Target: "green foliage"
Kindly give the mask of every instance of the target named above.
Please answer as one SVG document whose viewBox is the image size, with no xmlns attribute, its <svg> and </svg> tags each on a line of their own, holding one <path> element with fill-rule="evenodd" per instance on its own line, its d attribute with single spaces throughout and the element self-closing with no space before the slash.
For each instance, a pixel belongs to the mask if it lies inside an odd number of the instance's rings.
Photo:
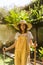
<svg viewBox="0 0 43 65">
<path fill-rule="evenodd" d="M 41 46 L 40 49 L 37 51 L 39 51 L 39 55 L 42 60 L 43 56 L 43 48 Z"/>
<path fill-rule="evenodd" d="M 41 20 L 43 19 L 43 5 L 40 5 L 40 1 L 38 1 L 37 6 L 35 3 L 33 9 L 31 8 L 29 8 L 30 11 L 29 20 L 34 23 L 35 22 L 36 23 L 37 21 L 37 23 Z"/>
<path fill-rule="evenodd" d="M 30 18 L 31 19 L 37 19 L 38 17 L 38 12 L 35 10 L 31 9 Z"/>
<path fill-rule="evenodd" d="M 18 11 L 16 12 L 15 10 L 11 10 L 9 13 L 9 15 L 5 17 L 5 21 L 8 23 L 12 24 L 16 23 L 16 24 L 21 20 L 27 20 L 28 18 L 28 13 L 24 10 Z"/>
<path fill-rule="evenodd" d="M 14 60 L 11 58 L 7 56 L 6 57 L 4 60 L 3 54 L 0 53 L 0 64 L 3 65 L 14 65 Z"/>
<path fill-rule="evenodd" d="M 32 45 L 30 48 L 31 51 L 34 51 L 34 47 Z"/>
<path fill-rule="evenodd" d="M 15 22 L 18 16 L 18 14 L 13 10 L 12 9 L 9 13 L 9 15 L 5 17 L 5 21 L 6 23 L 10 23 L 10 24 Z"/>
<path fill-rule="evenodd" d="M 33 8 L 30 8 L 29 6 L 29 11 L 23 10 L 21 8 L 21 10 L 18 8 L 13 9 L 9 11 L 8 16 L 7 14 L 4 18 L 4 22 L 6 23 L 13 24 L 17 23 L 15 24 L 19 23 L 20 20 L 26 20 L 28 22 L 33 23 L 37 24 L 36 23 L 40 22 L 40 19 L 42 22 L 43 18 L 43 5 L 41 4 L 40 6 L 40 0 L 38 0 L 37 4 L 34 4 Z M 0 17 L 3 17 L 1 15 L 0 13 Z"/>
</svg>

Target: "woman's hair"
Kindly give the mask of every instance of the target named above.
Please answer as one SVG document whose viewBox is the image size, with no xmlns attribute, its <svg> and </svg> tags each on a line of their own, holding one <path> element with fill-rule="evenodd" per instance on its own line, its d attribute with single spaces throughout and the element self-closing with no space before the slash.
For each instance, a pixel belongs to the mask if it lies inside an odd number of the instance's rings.
<svg viewBox="0 0 43 65">
<path fill-rule="evenodd" d="M 27 31 L 28 26 L 25 24 L 23 25 L 25 25 L 25 29 L 24 33 L 28 32 Z M 20 28 L 21 24 L 18 25 L 19 31 L 21 33 L 22 33 L 21 26 Z"/>
</svg>

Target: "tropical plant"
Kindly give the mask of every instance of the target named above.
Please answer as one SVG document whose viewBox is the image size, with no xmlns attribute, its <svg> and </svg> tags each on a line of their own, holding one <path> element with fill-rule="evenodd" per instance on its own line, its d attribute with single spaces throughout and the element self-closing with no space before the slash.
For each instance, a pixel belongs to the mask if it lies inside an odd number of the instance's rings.
<svg viewBox="0 0 43 65">
<path fill-rule="evenodd" d="M 40 58 L 41 60 L 43 57 L 43 48 L 41 46 L 39 50 L 38 49 Z"/>
<path fill-rule="evenodd" d="M 28 18 L 28 13 L 24 10 L 19 11 L 11 10 L 10 12 L 9 10 L 9 15 L 4 18 L 6 19 L 4 19 L 6 23 L 8 23 L 12 24 L 17 23 L 21 20 L 27 20 Z"/>
<path fill-rule="evenodd" d="M 30 12 L 29 19 L 30 21 L 34 23 L 35 21 L 35 23 L 38 22 L 36 23 L 41 22 L 39 21 L 43 19 L 43 5 L 40 5 L 40 1 L 38 1 L 37 6 L 35 3 L 33 9 L 29 7 Z"/>
<path fill-rule="evenodd" d="M 41 4 L 40 6 L 40 0 L 36 3 L 38 4 L 34 4 L 33 8 L 29 8 L 29 11 L 23 10 L 21 10 L 17 8 L 14 9 L 9 11 L 9 15 L 8 15 L 4 17 L 4 22 L 6 23 L 13 24 L 17 23 L 15 24 L 19 23 L 20 20 L 26 20 L 28 22 L 38 24 L 36 23 L 40 22 L 40 19 L 42 22 L 43 18 L 43 5 Z"/>
</svg>

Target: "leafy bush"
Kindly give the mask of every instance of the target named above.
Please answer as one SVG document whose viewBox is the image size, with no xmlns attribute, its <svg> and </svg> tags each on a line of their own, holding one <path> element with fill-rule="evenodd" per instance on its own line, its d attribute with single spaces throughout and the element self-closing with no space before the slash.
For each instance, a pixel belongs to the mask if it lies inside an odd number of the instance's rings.
<svg viewBox="0 0 43 65">
<path fill-rule="evenodd" d="M 9 15 L 5 17 L 5 22 L 7 23 L 14 24 L 17 23 L 15 24 L 19 23 L 20 20 L 27 20 L 28 18 L 28 13 L 24 10 L 18 11 L 16 12 L 15 10 L 11 10 L 10 12 L 9 10 Z"/>
<path fill-rule="evenodd" d="M 39 55 L 42 60 L 43 57 L 43 48 L 41 46 L 39 50 Z"/>
</svg>

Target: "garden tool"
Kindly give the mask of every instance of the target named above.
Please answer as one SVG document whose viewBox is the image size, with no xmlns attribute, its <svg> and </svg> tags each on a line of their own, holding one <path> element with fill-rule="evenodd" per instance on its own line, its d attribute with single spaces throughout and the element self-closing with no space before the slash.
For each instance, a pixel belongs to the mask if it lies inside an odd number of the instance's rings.
<svg viewBox="0 0 43 65">
<path fill-rule="evenodd" d="M 3 51 L 3 59 L 4 65 L 5 65 L 5 51 Z M 5 41 L 3 44 L 3 48 L 5 48 Z"/>
<path fill-rule="evenodd" d="M 34 51 L 34 65 L 36 65 L 36 47 L 35 48 Z M 37 43 L 37 41 L 35 41 L 35 47 Z"/>
<path fill-rule="evenodd" d="M 5 52 L 3 52 L 3 59 L 4 65 L 5 65 Z"/>
</svg>

